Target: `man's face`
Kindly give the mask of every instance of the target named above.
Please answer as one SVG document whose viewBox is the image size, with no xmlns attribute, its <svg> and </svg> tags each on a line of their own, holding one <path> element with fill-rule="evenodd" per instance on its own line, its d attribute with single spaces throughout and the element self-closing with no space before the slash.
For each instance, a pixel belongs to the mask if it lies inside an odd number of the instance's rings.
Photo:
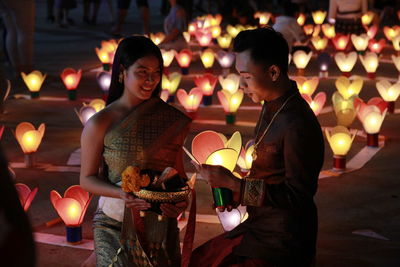
<svg viewBox="0 0 400 267">
<path fill-rule="evenodd" d="M 250 50 L 246 50 L 236 54 L 236 68 L 241 77 L 240 80 L 240 85 L 244 90 L 245 93 L 251 98 L 253 102 L 257 103 L 262 101 L 266 99 L 270 93 L 273 83 L 269 74 L 268 68 L 261 65 L 255 64 L 253 62 L 250 55 Z"/>
</svg>

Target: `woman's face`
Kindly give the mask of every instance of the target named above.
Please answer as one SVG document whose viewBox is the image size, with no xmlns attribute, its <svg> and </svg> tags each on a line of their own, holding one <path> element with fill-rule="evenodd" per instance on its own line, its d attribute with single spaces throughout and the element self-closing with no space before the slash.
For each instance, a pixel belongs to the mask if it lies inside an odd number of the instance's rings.
<svg viewBox="0 0 400 267">
<path fill-rule="evenodd" d="M 160 62 L 156 56 L 149 55 L 138 59 L 138 60 L 127 69 L 123 71 L 124 75 L 124 87 L 128 94 L 135 98 L 142 100 L 149 99 L 161 79 L 161 75 Z"/>
</svg>

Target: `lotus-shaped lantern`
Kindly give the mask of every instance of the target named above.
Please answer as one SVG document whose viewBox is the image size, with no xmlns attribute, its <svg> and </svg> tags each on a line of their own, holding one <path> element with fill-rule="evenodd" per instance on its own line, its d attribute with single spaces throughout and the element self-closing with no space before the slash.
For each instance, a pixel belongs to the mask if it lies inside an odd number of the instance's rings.
<svg viewBox="0 0 400 267">
<path fill-rule="evenodd" d="M 210 46 L 212 39 L 212 34 L 209 30 L 199 29 L 198 29 L 195 34 L 196 39 L 201 47 L 206 47 Z"/>
<path fill-rule="evenodd" d="M 383 31 L 386 38 L 390 41 L 397 36 L 399 36 L 400 34 L 400 26 L 394 25 L 396 26 L 391 27 L 387 26 L 384 26 Z"/>
<path fill-rule="evenodd" d="M 195 77 L 194 81 L 197 87 L 200 88 L 203 94 L 203 103 L 206 107 L 212 104 L 212 97 L 216 83 L 217 83 L 218 78 L 211 74 L 207 73 L 203 75 Z"/>
<path fill-rule="evenodd" d="M 109 71 L 110 69 L 110 65 L 111 65 L 113 61 L 112 60 L 112 52 L 102 47 L 102 48 L 95 47 L 95 51 L 98 57 L 102 64 L 104 72 L 105 71 Z"/>
<path fill-rule="evenodd" d="M 303 13 L 299 13 L 299 14 L 296 20 L 299 26 L 303 26 L 305 22 L 306 18 L 305 14 Z"/>
<path fill-rule="evenodd" d="M 367 34 L 363 34 L 359 35 L 351 34 L 351 40 L 353 44 L 353 45 L 358 52 L 363 52 L 367 49 L 370 38 Z"/>
<path fill-rule="evenodd" d="M 327 13 L 326 11 L 318 10 L 319 11 L 312 12 L 312 16 L 315 24 L 319 25 L 323 23 L 326 17 Z"/>
<path fill-rule="evenodd" d="M 376 86 L 379 93 L 381 97 L 385 100 L 387 104 L 388 112 L 393 114 L 395 109 L 395 102 L 398 98 L 400 94 L 400 83 L 398 82 L 394 84 L 392 84 L 387 80 L 381 80 L 376 83 Z"/>
<path fill-rule="evenodd" d="M 368 26 L 372 21 L 375 15 L 375 13 L 371 11 L 367 11 L 369 12 L 364 13 L 361 18 L 361 19 L 363 25 Z"/>
<path fill-rule="evenodd" d="M 378 30 L 378 25 L 373 25 L 370 27 L 365 27 L 366 31 L 366 33 L 369 37 L 371 39 L 375 38 L 376 35 Z"/>
<path fill-rule="evenodd" d="M 208 48 L 203 51 L 202 52 L 200 56 L 202 62 L 204 66 L 208 72 L 212 72 L 211 69 L 214 63 L 215 56 L 214 55 L 214 51 L 211 49 Z"/>
<path fill-rule="evenodd" d="M 234 26 L 230 25 L 227 25 L 226 30 L 231 37 L 234 38 L 238 35 L 237 34 L 245 29 L 243 25 L 237 24 L 239 25 Z"/>
<path fill-rule="evenodd" d="M 310 95 L 302 94 L 302 96 L 307 102 L 310 106 L 310 107 L 313 111 L 316 117 L 317 116 L 318 116 L 322 110 L 325 104 L 326 100 L 326 93 L 324 92 L 319 92 L 319 93 L 315 95 L 314 100 Z"/>
<path fill-rule="evenodd" d="M 238 90 L 240 81 L 240 76 L 236 74 L 232 73 L 225 78 L 224 77 L 220 75 L 219 78 L 219 82 L 223 90 L 229 91 L 232 94 L 236 92 Z"/>
<path fill-rule="evenodd" d="M 295 65 L 298 70 L 298 74 L 299 76 L 303 76 L 304 74 L 304 70 L 308 64 L 311 58 L 313 53 L 311 51 L 308 53 L 307 53 L 302 50 L 297 50 L 293 55 L 293 61 Z"/>
<path fill-rule="evenodd" d="M 184 108 L 190 117 L 194 119 L 198 108 L 201 102 L 203 95 L 203 94 L 200 88 L 194 87 L 189 93 L 189 95 L 185 90 L 181 89 L 180 88 L 177 92 L 177 96 L 178 100 L 180 103 Z"/>
<path fill-rule="evenodd" d="M 226 90 L 222 90 L 217 92 L 218 98 L 226 114 L 226 123 L 229 124 L 234 124 L 235 120 L 235 114 L 237 111 L 243 99 L 244 91 L 240 89 L 233 93 L 233 94 Z"/>
<path fill-rule="evenodd" d="M 321 26 L 322 28 L 323 34 L 329 39 L 330 39 L 334 38 L 336 34 L 334 25 L 325 23 Z"/>
<path fill-rule="evenodd" d="M 366 52 L 366 54 L 364 56 L 359 54 L 361 62 L 365 69 L 368 74 L 368 77 L 371 79 L 375 79 L 375 74 L 377 69 L 379 65 L 379 59 L 377 54 L 372 52 Z"/>
<path fill-rule="evenodd" d="M 335 84 L 338 91 L 344 99 L 348 99 L 354 96 L 358 96 L 363 86 L 363 80 L 361 77 L 355 76 L 352 77 L 352 82 L 349 78 L 342 76 L 336 80 Z"/>
<path fill-rule="evenodd" d="M 354 67 L 357 61 L 357 53 L 355 52 L 351 52 L 346 55 L 346 54 L 342 52 L 339 52 L 335 54 L 335 61 L 337 65 L 341 71 L 344 76 L 349 77 L 350 75 L 350 73 Z"/>
<path fill-rule="evenodd" d="M 175 52 L 175 56 L 180 67 L 181 67 L 181 71 L 183 75 L 185 75 L 189 74 L 189 66 L 191 62 L 192 58 L 192 53 L 191 51 L 187 49 L 184 49 L 179 52 Z"/>
<path fill-rule="evenodd" d="M 320 38 L 322 37 L 317 36 L 313 36 L 311 39 L 311 41 L 313 45 L 317 51 L 321 51 L 325 49 L 326 48 L 328 43 L 328 39 L 324 37 Z"/>
<path fill-rule="evenodd" d="M 222 69 L 222 73 L 225 77 L 226 76 L 229 74 L 229 70 L 233 64 L 233 63 L 235 59 L 235 54 L 221 50 L 220 50 L 216 53 L 216 57 L 223 70 Z"/>
<path fill-rule="evenodd" d="M 336 34 L 334 38 L 331 39 L 334 45 L 336 50 L 339 51 L 344 51 L 346 48 L 350 40 L 350 36 L 349 35 L 337 34 Z"/>
<path fill-rule="evenodd" d="M 260 26 L 264 26 L 267 25 L 272 15 L 270 12 L 263 12 L 259 11 L 255 13 L 254 16 L 255 19 L 258 19 L 259 23 Z"/>
<path fill-rule="evenodd" d="M 31 93 L 31 98 L 38 98 L 40 89 L 47 75 L 48 74 L 44 74 L 44 75 L 39 71 L 35 70 L 28 74 L 26 74 L 23 72 L 21 72 L 21 75 L 26 85 Z"/>
<path fill-rule="evenodd" d="M 53 190 L 50 193 L 51 203 L 65 224 L 67 229 L 67 241 L 71 243 L 78 243 L 82 240 L 81 227 L 86 211 L 92 198 L 87 191 L 83 190 L 79 185 L 73 185 L 66 190 L 63 198 L 57 191 Z"/>
<path fill-rule="evenodd" d="M 168 74 L 168 68 L 172 62 L 174 58 L 176 51 L 172 49 L 171 50 L 167 50 L 161 49 L 163 60 L 164 69 L 164 73 Z"/>
<path fill-rule="evenodd" d="M 325 131 L 326 137 L 329 143 L 334 155 L 333 159 L 335 160 L 333 165 L 335 170 L 344 170 L 346 167 L 346 156 L 348 152 L 355 137 L 356 133 L 352 134 L 350 132 L 346 127 L 340 126 L 336 126 L 330 131 L 326 128 Z"/>
<path fill-rule="evenodd" d="M 81 78 L 82 74 L 82 70 L 80 69 L 77 71 L 72 68 L 65 68 L 61 74 L 61 78 L 64 84 L 68 91 L 68 96 L 69 100 L 75 100 L 76 98 L 76 88 L 77 88 Z"/>
<path fill-rule="evenodd" d="M 152 40 L 154 44 L 159 45 L 165 38 L 165 34 L 161 32 L 156 32 L 158 33 L 150 33 L 150 39 Z"/>
<path fill-rule="evenodd" d="M 348 99 L 345 99 L 339 92 L 335 92 L 332 97 L 332 100 L 333 106 L 337 120 L 337 124 L 343 126 L 348 127 L 351 125 L 355 118 L 357 113 L 357 110 L 354 105 L 354 100 L 357 96 L 353 96 Z"/>
<path fill-rule="evenodd" d="M 224 230 L 225 231 L 229 231 L 233 230 L 236 226 L 243 222 L 248 218 L 248 214 L 246 211 L 246 206 L 240 206 L 235 209 L 233 209 L 230 211 L 224 210 L 226 211 L 221 211 L 217 208 L 216 207 L 216 212 L 219 220 L 221 223 Z"/>
<path fill-rule="evenodd" d="M 217 39 L 218 45 L 223 49 L 227 49 L 229 48 L 232 41 L 232 37 L 228 34 L 226 34 L 219 36 Z"/>
<path fill-rule="evenodd" d="M 168 90 L 169 94 L 169 97 L 168 102 L 174 102 L 174 96 L 177 89 L 180 83 L 182 75 L 181 74 L 177 72 L 174 72 L 168 75 L 163 74 L 162 77 L 162 89 L 164 90 Z"/>
<path fill-rule="evenodd" d="M 316 77 L 314 77 L 310 79 L 308 79 L 304 77 L 294 77 L 293 80 L 295 80 L 297 84 L 300 94 L 305 94 L 311 96 L 315 91 L 319 83 L 319 79 Z"/>
<path fill-rule="evenodd" d="M 246 173 L 251 169 L 253 161 L 254 144 L 254 140 L 252 139 L 247 142 L 244 148 L 242 148 L 238 159 L 237 164 L 241 169 L 241 171 Z"/>
<path fill-rule="evenodd" d="M 18 183 L 14 185 L 18 194 L 21 205 L 24 209 L 25 213 L 29 208 L 38 190 L 38 188 L 37 187 L 32 190 L 26 185 L 21 183 Z"/>
<path fill-rule="evenodd" d="M 380 54 L 383 49 L 384 48 L 386 44 L 386 40 L 382 38 L 382 39 L 378 40 L 380 41 L 374 39 L 370 39 L 368 46 L 369 50 L 372 52 L 377 53 L 375 54 Z"/>
<path fill-rule="evenodd" d="M 8 97 L 11 90 L 11 82 L 8 80 L 6 80 L 7 86 L 4 91 L 2 87 L 1 89 L 0 96 L 0 113 L 1 115 L 4 111 L 4 104 Z"/>
<path fill-rule="evenodd" d="M 27 167 L 33 167 L 33 158 L 32 154 L 36 152 L 42 140 L 45 130 L 45 124 L 43 123 L 39 126 L 37 131 L 31 123 L 27 122 L 22 122 L 17 125 L 15 132 L 15 136 L 22 150 L 25 155 L 25 163 Z"/>
</svg>

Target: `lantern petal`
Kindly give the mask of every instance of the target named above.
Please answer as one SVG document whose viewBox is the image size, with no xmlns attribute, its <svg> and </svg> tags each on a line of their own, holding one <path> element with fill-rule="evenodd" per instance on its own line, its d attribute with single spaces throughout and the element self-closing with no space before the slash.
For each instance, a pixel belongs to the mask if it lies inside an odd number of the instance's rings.
<svg viewBox="0 0 400 267">
<path fill-rule="evenodd" d="M 224 148 L 216 151 L 210 154 L 207 158 L 205 163 L 211 165 L 219 166 L 223 166 L 224 167 L 232 172 L 234 169 L 236 165 L 239 153 L 235 150 L 230 148 Z"/>
<path fill-rule="evenodd" d="M 21 183 L 16 183 L 15 186 L 17 192 L 22 206 L 24 207 L 27 199 L 30 193 L 31 193 L 31 189 L 26 185 Z"/>
<path fill-rule="evenodd" d="M 238 154 L 240 153 L 242 146 L 242 139 L 241 135 L 239 131 L 236 131 L 231 137 L 225 144 L 225 148 L 231 148 L 238 152 Z"/>
<path fill-rule="evenodd" d="M 38 130 L 41 136 L 41 138 L 43 138 L 45 130 L 45 125 L 43 122 L 38 128 Z"/>
<path fill-rule="evenodd" d="M 213 131 L 204 131 L 195 136 L 192 142 L 192 152 L 193 156 L 197 159 L 200 164 L 202 164 L 206 162 L 207 157 L 215 151 L 225 147 L 225 144 L 218 133 Z"/>
<path fill-rule="evenodd" d="M 54 208 L 56 208 L 56 204 L 58 200 L 62 199 L 61 195 L 58 192 L 54 190 L 53 189 L 50 193 L 50 199 L 52 204 Z"/>
<path fill-rule="evenodd" d="M 82 187 L 78 185 L 75 185 L 71 186 L 66 190 L 64 194 L 64 198 L 72 198 L 78 201 L 83 209 L 84 205 L 85 206 L 89 199 L 89 194 L 86 190 L 82 189 Z"/>
</svg>

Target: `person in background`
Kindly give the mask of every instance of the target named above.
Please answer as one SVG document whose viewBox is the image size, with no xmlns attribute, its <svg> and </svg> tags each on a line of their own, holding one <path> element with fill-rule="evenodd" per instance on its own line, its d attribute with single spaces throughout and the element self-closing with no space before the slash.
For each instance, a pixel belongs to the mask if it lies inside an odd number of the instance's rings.
<svg viewBox="0 0 400 267">
<path fill-rule="evenodd" d="M 56 21 L 58 24 L 60 28 L 67 28 L 69 24 L 69 26 L 74 26 L 75 24 L 74 20 L 73 19 L 69 17 L 69 11 L 77 7 L 77 3 L 76 0 L 55 0 L 56 17 Z"/>
<path fill-rule="evenodd" d="M 114 26 L 111 31 L 111 34 L 116 37 L 120 37 L 122 33 L 123 25 L 125 22 L 126 17 L 130 6 L 131 0 L 118 0 L 117 5 L 118 12 L 117 12 L 115 25 Z M 143 25 L 143 34 L 148 35 L 149 35 L 150 31 L 150 13 L 149 6 L 147 0 L 136 0 L 137 8 L 138 8 L 140 12 Z"/>
<path fill-rule="evenodd" d="M 83 22 L 90 25 L 95 25 L 97 21 L 97 17 L 99 9 L 100 4 L 100 0 L 83 0 Z"/>
<path fill-rule="evenodd" d="M 336 33 L 345 34 L 355 34 L 359 35 L 366 32 L 364 28 L 361 21 L 361 16 L 368 11 L 368 4 L 367 0 L 330 0 L 329 5 L 329 12 L 328 19 L 330 22 L 335 24 L 335 29 Z"/>
</svg>

